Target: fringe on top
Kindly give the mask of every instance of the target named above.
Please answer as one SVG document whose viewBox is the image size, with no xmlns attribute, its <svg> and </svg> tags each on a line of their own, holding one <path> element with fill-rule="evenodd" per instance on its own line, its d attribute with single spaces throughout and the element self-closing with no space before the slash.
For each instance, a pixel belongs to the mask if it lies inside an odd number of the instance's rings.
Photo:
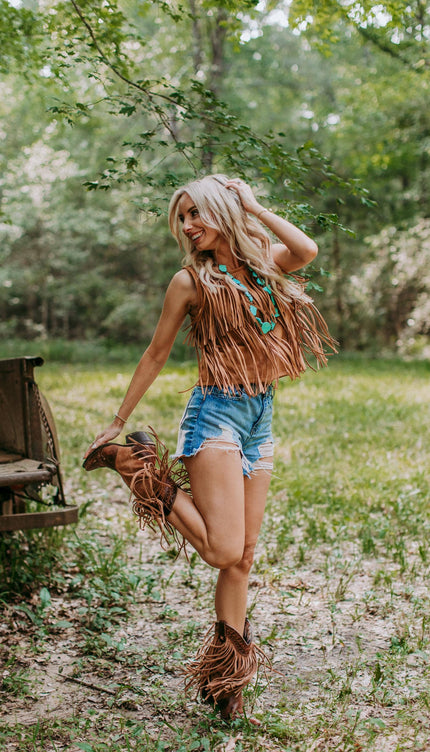
<svg viewBox="0 0 430 752">
<path fill-rule="evenodd" d="M 337 353 L 336 343 L 329 333 L 326 323 L 310 298 L 303 300 L 295 299 L 284 305 L 274 290 L 274 295 L 279 312 L 276 327 L 264 335 L 249 309 L 249 302 L 243 291 L 226 281 L 215 281 L 216 290 L 209 290 L 192 267 L 185 267 L 195 281 L 199 300 L 191 315 L 191 322 L 185 342 L 194 346 L 197 352 L 199 371 L 198 385 L 203 388 L 214 385 L 226 393 L 238 386 L 242 387 L 248 395 L 253 396 L 265 390 L 272 383 L 287 375 L 293 380 L 299 377 L 308 367 L 315 369 L 309 358 L 315 357 L 317 367 L 327 365 L 326 347 Z M 242 282 L 251 293 L 260 318 L 268 321 L 275 315 L 275 309 L 268 293 L 253 279 L 246 266 L 233 270 L 234 276 Z"/>
</svg>

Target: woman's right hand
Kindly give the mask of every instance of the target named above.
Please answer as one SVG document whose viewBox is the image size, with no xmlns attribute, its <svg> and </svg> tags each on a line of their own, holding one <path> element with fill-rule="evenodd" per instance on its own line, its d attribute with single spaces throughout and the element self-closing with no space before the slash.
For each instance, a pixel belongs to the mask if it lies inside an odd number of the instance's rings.
<svg viewBox="0 0 430 752">
<path fill-rule="evenodd" d="M 118 425 L 117 420 L 114 420 L 108 428 L 98 434 L 91 445 L 88 448 L 84 455 L 84 459 L 96 448 L 101 445 L 109 442 L 115 439 L 123 430 L 124 424 Z"/>
<path fill-rule="evenodd" d="M 226 189 L 233 189 L 239 197 L 243 207 L 246 211 L 255 215 L 256 215 L 264 209 L 257 200 L 251 187 L 244 181 L 238 178 L 229 180 L 225 184 Z"/>
</svg>

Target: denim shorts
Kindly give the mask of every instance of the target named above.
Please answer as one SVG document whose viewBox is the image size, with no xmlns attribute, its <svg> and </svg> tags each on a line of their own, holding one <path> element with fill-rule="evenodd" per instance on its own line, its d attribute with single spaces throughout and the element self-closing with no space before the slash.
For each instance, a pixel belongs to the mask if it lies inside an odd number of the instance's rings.
<svg viewBox="0 0 430 752">
<path fill-rule="evenodd" d="M 240 387 L 226 393 L 214 386 L 204 388 L 194 387 L 180 423 L 175 458 L 192 457 L 204 446 L 239 449 L 241 454 L 243 474 L 249 477 L 253 471 L 261 469 L 271 471 L 273 464 L 273 452 L 274 446 L 271 428 L 274 390 L 270 385 L 266 391 L 251 397 Z"/>
</svg>

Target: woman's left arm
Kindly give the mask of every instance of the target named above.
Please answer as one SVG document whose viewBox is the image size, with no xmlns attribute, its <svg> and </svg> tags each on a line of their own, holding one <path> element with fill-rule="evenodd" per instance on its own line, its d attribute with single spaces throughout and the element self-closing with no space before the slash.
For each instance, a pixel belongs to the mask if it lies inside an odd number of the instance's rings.
<svg viewBox="0 0 430 752">
<path fill-rule="evenodd" d="M 268 210 L 260 208 L 260 216 L 257 218 L 262 222 L 278 237 L 281 242 L 271 245 L 271 251 L 273 260 L 282 271 L 286 273 L 295 271 L 302 268 L 314 260 L 318 252 L 318 246 L 313 240 L 297 227 L 288 221 Z"/>
<path fill-rule="evenodd" d="M 272 257 L 277 266 L 286 273 L 295 271 L 305 266 L 315 258 L 318 252 L 318 246 L 311 238 L 293 224 L 265 208 L 258 203 L 251 188 L 242 180 L 232 180 L 227 183 L 226 187 L 234 189 L 238 194 L 245 210 L 258 218 L 281 242 L 271 246 Z"/>
</svg>

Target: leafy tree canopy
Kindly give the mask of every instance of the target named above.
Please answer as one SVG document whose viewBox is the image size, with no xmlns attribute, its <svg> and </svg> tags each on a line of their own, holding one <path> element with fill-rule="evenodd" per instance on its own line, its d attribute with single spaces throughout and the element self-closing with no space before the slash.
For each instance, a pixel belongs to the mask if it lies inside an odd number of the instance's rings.
<svg viewBox="0 0 430 752">
<path fill-rule="evenodd" d="M 305 31 L 325 49 L 341 39 L 341 30 L 346 25 L 362 37 L 366 42 L 370 42 L 383 52 L 397 60 L 411 70 L 428 75 L 430 68 L 430 53 L 429 49 L 430 29 L 430 8 L 424 0 L 390 0 L 376 3 L 372 2 L 349 0 L 328 0 L 322 3 L 315 0 L 293 0 L 289 13 L 290 22 L 296 28 Z"/>
<path fill-rule="evenodd" d="M 273 200 L 285 198 L 285 176 L 288 175 L 289 197 L 288 208 L 302 221 L 307 214 L 312 217 L 307 200 L 318 172 L 325 181 L 339 183 L 339 189 L 361 194 L 357 184 L 338 177 L 329 163 L 309 141 L 293 151 L 284 132 L 269 130 L 263 133 L 249 125 L 237 111 L 223 100 L 223 83 L 233 50 L 240 45 L 243 32 L 251 16 L 263 18 L 254 0 L 214 3 L 209 0 L 191 0 L 187 3 L 145 2 L 138 3 L 116 0 L 72 0 L 42 4 L 31 11 L 25 7 L 11 9 L 5 0 L 1 0 L 14 18 L 14 39 L 2 53 L 2 66 L 7 67 L 15 50 L 15 65 L 25 65 L 28 77 L 44 77 L 57 101 L 49 107 L 54 115 L 63 117 L 71 124 L 93 116 L 97 109 L 109 115 L 130 119 L 129 139 L 123 143 L 122 154 L 118 150 L 106 157 L 106 167 L 96 179 L 86 181 L 89 189 L 108 189 L 114 184 L 138 181 L 153 196 L 153 187 L 169 188 L 206 171 L 226 171 L 270 184 Z M 145 208 L 158 212 L 160 207 L 158 194 L 156 202 Z M 26 62 L 24 50 L 34 50 Z"/>
<path fill-rule="evenodd" d="M 320 304 L 335 334 L 351 347 L 369 340 L 390 343 L 402 341 L 401 330 L 418 337 L 426 335 L 415 302 L 426 294 L 414 284 L 407 287 L 411 302 L 394 321 L 392 296 L 381 295 L 377 330 L 372 325 L 371 306 L 356 303 L 370 267 L 385 286 L 389 264 L 374 265 L 375 243 L 369 239 L 387 227 L 413 232 L 429 215 L 429 150 L 428 11 L 421 3 L 291 2 L 221 2 L 186 0 L 177 3 L 124 0 L 0 1 L 1 137 L 0 162 L 1 259 L 0 304 L 2 334 L 83 336 L 147 342 L 156 321 L 166 283 L 180 262 L 174 242 L 169 238 L 164 218 L 158 220 L 175 185 L 212 170 L 238 174 L 252 181 L 263 200 L 318 237 L 322 271 L 331 270 Z M 312 277 L 314 292 L 320 281 Z"/>
</svg>

